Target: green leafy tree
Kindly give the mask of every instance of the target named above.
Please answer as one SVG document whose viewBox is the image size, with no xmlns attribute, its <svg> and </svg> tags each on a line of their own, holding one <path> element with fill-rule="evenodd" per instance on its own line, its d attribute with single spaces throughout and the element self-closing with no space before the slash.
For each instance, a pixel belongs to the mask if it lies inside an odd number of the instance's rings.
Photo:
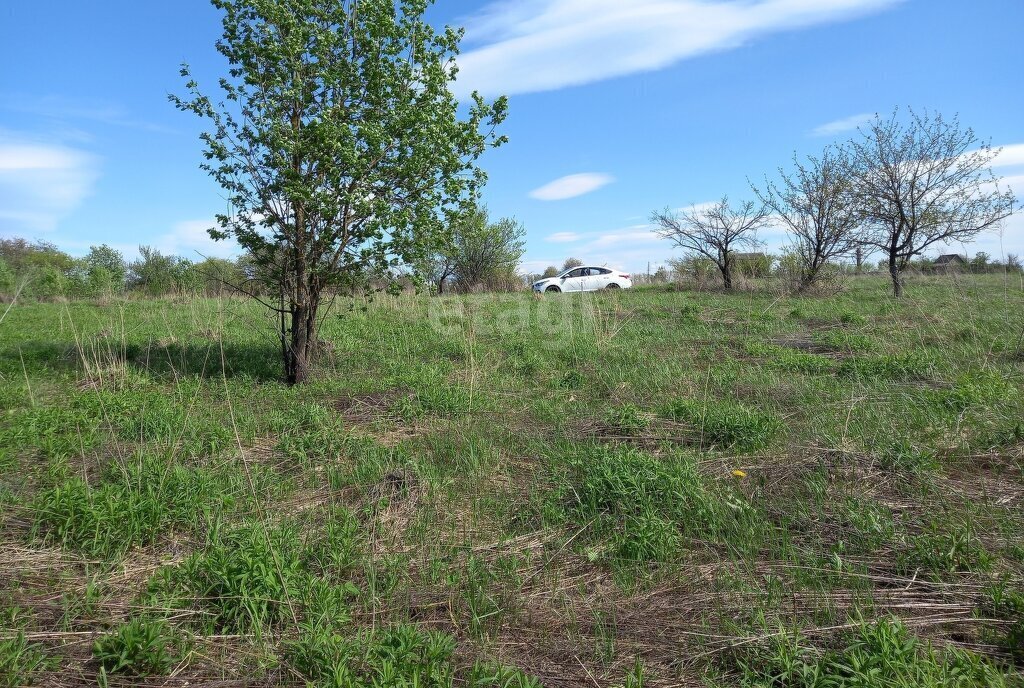
<svg viewBox="0 0 1024 688">
<path fill-rule="evenodd" d="M 208 257 L 192 267 L 196 274 L 198 287 L 208 296 L 222 296 L 235 293 L 238 288 L 246 282 L 246 276 L 242 266 L 238 261 L 222 258 Z"/>
<path fill-rule="evenodd" d="M 122 253 L 105 244 L 98 246 L 91 246 L 89 252 L 84 259 L 85 264 L 90 272 L 97 270 L 105 270 L 109 277 L 109 281 L 113 288 L 117 290 L 123 289 L 126 279 L 128 266 Z M 92 279 L 93 282 L 104 281 L 99 277 Z"/>
<path fill-rule="evenodd" d="M 544 271 L 541 276 L 544 280 L 545 279 L 557 276 L 560 272 L 556 266 L 548 266 Z"/>
<path fill-rule="evenodd" d="M 129 267 L 129 282 L 132 287 L 150 296 L 159 296 L 173 293 L 178 289 L 183 260 L 177 256 L 165 254 L 152 247 L 146 246 L 139 246 L 139 258 L 131 263 Z"/>
<path fill-rule="evenodd" d="M 578 267 L 583 265 L 583 261 L 577 258 L 573 257 L 568 257 L 564 262 L 562 268 L 562 272 L 573 268 Z"/>
<path fill-rule="evenodd" d="M 336 289 L 351 287 L 399 262 L 414 265 L 438 245 L 445 233 L 445 221 L 476 196 L 486 177 L 475 162 L 488 147 L 505 141 L 493 132 L 505 118 L 507 101 L 502 97 L 490 104 L 474 93 L 463 120 L 449 86 L 457 73 L 454 61 L 463 32 L 449 27 L 437 32 L 424 18 L 429 0 L 212 0 L 223 13 L 223 36 L 216 47 L 231 65 L 228 76 L 220 80 L 225 100 L 217 102 L 202 94 L 185 65 L 188 97 L 170 97 L 177 107 L 211 121 L 212 130 L 202 135 L 207 162 L 202 165 L 226 191 L 234 212 L 219 216 L 213 238 L 234 238 L 259 266 L 276 291 L 273 298 L 256 297 L 277 313 L 285 377 L 290 384 L 310 378 L 323 299 Z"/>
<path fill-rule="evenodd" d="M 478 207 L 464 212 L 452 226 L 452 244 L 451 253 L 454 265 L 454 275 L 460 287 L 465 290 L 480 288 L 504 288 L 511 284 L 515 275 L 515 270 L 525 250 L 525 228 L 512 218 L 502 218 L 495 222 L 490 222 L 486 208 Z"/>
</svg>

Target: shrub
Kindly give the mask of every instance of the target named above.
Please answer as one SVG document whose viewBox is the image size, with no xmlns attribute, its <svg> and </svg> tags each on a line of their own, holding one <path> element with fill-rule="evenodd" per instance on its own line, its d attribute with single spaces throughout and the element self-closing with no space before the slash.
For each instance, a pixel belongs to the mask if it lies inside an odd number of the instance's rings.
<svg viewBox="0 0 1024 688">
<path fill-rule="evenodd" d="M 703 402 L 691 399 L 678 399 L 661 408 L 661 415 L 673 420 L 693 425 L 700 434 L 701 446 L 714 446 L 722 449 L 733 448 L 743 451 L 755 451 L 766 448 L 783 427 L 781 421 L 772 414 L 748 408 L 736 402 L 725 400 Z"/>
</svg>

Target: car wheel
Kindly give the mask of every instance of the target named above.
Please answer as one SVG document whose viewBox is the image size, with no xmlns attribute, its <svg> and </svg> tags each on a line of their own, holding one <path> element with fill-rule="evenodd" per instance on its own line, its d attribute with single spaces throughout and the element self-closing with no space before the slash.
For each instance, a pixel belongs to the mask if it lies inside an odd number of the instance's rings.
<svg viewBox="0 0 1024 688">
<path fill-rule="evenodd" d="M 545 289 L 546 292 L 560 292 L 561 290 L 559 287 L 555 286 L 550 286 Z"/>
<path fill-rule="evenodd" d="M 619 289 L 622 287 L 616 283 L 609 283 L 606 287 L 606 289 Z"/>
</svg>

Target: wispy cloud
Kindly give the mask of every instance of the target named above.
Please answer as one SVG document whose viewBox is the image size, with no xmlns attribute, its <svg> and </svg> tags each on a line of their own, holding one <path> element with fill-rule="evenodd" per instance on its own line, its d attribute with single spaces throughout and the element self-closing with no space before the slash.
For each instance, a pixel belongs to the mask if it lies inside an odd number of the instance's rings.
<svg viewBox="0 0 1024 688">
<path fill-rule="evenodd" d="M 216 241 L 210 237 L 207 230 L 216 226 L 215 220 L 189 220 L 176 223 L 169 232 L 159 237 L 155 242 L 155 247 L 160 251 L 177 255 L 193 260 L 209 257 L 227 258 L 240 253 L 240 248 L 234 240 Z"/>
<path fill-rule="evenodd" d="M 19 113 L 32 115 L 49 121 L 52 130 L 57 123 L 84 122 L 122 128 L 136 129 L 156 133 L 169 133 L 174 130 L 158 124 L 138 119 L 122 106 L 114 103 L 99 101 L 82 101 L 69 99 L 59 96 L 37 96 L 14 93 L 6 93 L 0 96 L 1 109 Z M 64 125 L 66 131 L 81 131 Z M 84 137 L 92 137 L 84 132 L 79 132 Z"/>
<path fill-rule="evenodd" d="M 574 232 L 556 232 L 545 237 L 545 241 L 555 243 L 568 243 L 578 241 L 584 236 Z"/>
<path fill-rule="evenodd" d="M 833 136 L 855 130 L 868 122 L 874 117 L 874 113 L 862 113 L 833 121 L 820 125 L 812 130 L 811 135 L 820 137 Z"/>
<path fill-rule="evenodd" d="M 609 175 L 600 173 L 580 173 L 566 176 L 555 180 L 541 187 L 530 192 L 529 196 L 537 200 L 550 201 L 563 200 L 580 196 L 594 191 L 613 182 L 614 178 Z"/>
<path fill-rule="evenodd" d="M 459 73 L 455 91 L 463 96 L 475 89 L 486 95 L 513 94 L 553 90 L 630 74 L 656 70 L 703 53 L 734 48 L 760 35 L 862 16 L 895 4 L 901 0 L 636 0 L 506 0 L 492 3 L 467 21 L 469 42 L 478 44 L 458 58 Z"/>
<path fill-rule="evenodd" d="M 650 225 L 637 225 L 600 234 L 585 247 L 589 250 L 603 249 L 615 245 L 627 244 L 631 245 L 654 242 L 661 240 Z"/>
<path fill-rule="evenodd" d="M 0 232 L 7 234 L 32 234 L 38 232 L 50 232 L 91 193 L 99 172 L 99 162 L 96 157 L 84 151 L 50 140 L 45 140 L 17 133 L 0 131 Z"/>
</svg>

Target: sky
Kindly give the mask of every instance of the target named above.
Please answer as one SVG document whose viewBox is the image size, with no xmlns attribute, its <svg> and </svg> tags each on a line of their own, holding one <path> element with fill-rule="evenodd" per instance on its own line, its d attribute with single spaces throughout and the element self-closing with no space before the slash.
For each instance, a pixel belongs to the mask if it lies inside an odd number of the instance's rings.
<svg viewBox="0 0 1024 688">
<path fill-rule="evenodd" d="M 590 263 L 634 271 L 654 269 L 678 253 L 647 224 L 652 211 L 709 202 L 726 195 L 737 201 L 751 197 L 750 187 L 792 160 L 848 138 L 871 116 L 907 106 L 953 115 L 1003 151 L 994 169 L 1024 199 L 1023 0 L 440 0 L 428 11 L 431 22 L 467 27 L 454 93 L 510 96 L 509 116 L 501 130 L 511 141 L 480 159 L 490 178 L 483 195 L 492 217 L 514 217 L 527 228 L 527 249 L 521 269 L 534 272 L 573 256 Z M 231 255 L 237 248 L 206 236 L 214 215 L 227 209 L 220 189 L 200 170 L 202 122 L 170 105 L 167 94 L 184 92 L 179 65 L 188 61 L 201 84 L 212 88 L 226 66 L 213 47 L 221 29 L 219 13 L 205 0 L 167 2 L 48 0 L 0 5 L 0 235 L 51 241 L 76 256 L 104 242 L 133 257 L 141 243 L 191 258 Z M 1018 213 L 999 230 L 950 251 L 1024 254 L 1024 213 Z M 778 250 L 785 237 L 772 229 L 760 235 L 767 250 Z"/>
</svg>

